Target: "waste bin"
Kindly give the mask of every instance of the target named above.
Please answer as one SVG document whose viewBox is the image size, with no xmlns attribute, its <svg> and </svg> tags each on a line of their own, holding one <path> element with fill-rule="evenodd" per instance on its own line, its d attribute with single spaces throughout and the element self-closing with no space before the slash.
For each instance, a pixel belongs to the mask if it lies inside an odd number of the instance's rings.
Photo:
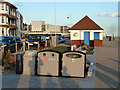
<svg viewBox="0 0 120 90">
<path fill-rule="evenodd" d="M 111 36 L 109 36 L 109 41 L 111 41 Z"/>
<path fill-rule="evenodd" d="M 47 50 L 42 51 L 38 52 L 37 57 L 37 75 L 46 75 L 55 76 L 59 76 L 61 71 L 61 53 L 57 51 Z"/>
<path fill-rule="evenodd" d="M 16 74 L 22 74 L 23 70 L 23 56 L 24 52 L 20 52 L 18 53 L 12 53 L 9 58 L 10 63 L 13 63 L 15 66 Z"/>
<path fill-rule="evenodd" d="M 90 47 L 93 47 L 94 50 L 94 41 L 90 41 Z"/>
<path fill-rule="evenodd" d="M 23 57 L 23 75 L 35 75 L 35 62 L 37 54 L 37 51 L 35 50 L 28 50 L 30 51 L 26 51 Z"/>
<path fill-rule="evenodd" d="M 22 74 L 23 72 L 23 58 L 24 52 L 20 52 L 20 53 L 13 54 L 15 55 L 15 60 L 16 70 L 16 74 Z"/>
<path fill-rule="evenodd" d="M 85 73 L 86 59 L 86 54 L 82 52 L 78 51 L 67 51 L 69 52 L 65 52 L 63 53 L 62 64 L 62 76 L 79 77 L 85 77 Z"/>
</svg>

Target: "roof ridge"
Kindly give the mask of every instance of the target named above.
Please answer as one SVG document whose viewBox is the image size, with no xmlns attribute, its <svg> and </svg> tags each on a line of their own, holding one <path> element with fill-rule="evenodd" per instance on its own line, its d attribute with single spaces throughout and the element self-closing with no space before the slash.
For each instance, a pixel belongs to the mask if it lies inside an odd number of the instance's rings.
<svg viewBox="0 0 120 90">
<path fill-rule="evenodd" d="M 76 30 L 74 29 L 79 30 L 104 30 L 90 18 L 86 15 L 85 17 L 84 17 L 74 25 L 68 30 Z"/>
</svg>

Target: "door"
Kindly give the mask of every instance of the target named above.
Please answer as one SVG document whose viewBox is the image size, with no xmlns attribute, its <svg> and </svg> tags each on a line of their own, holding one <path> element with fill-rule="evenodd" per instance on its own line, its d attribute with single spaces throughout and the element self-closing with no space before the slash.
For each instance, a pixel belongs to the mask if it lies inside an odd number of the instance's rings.
<svg viewBox="0 0 120 90">
<path fill-rule="evenodd" d="M 89 45 L 90 37 L 90 32 L 84 32 L 84 44 Z"/>
</svg>

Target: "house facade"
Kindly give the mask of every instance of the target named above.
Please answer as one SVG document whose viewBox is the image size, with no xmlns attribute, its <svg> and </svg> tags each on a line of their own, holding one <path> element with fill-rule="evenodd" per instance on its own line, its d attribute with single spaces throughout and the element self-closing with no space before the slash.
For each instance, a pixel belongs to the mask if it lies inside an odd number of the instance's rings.
<svg viewBox="0 0 120 90">
<path fill-rule="evenodd" d="M 91 42 L 95 43 L 94 44 L 94 46 L 102 46 L 103 34 L 103 29 L 92 20 L 87 16 L 86 16 L 78 22 L 69 29 L 69 30 L 71 34 L 71 45 L 77 45 L 77 46 L 81 44 L 85 44 L 90 45 Z"/>
<path fill-rule="evenodd" d="M 21 19 L 23 19 L 22 15 L 18 12 L 17 11 L 17 7 L 14 5 L 10 3 L 3 0 L 0 0 L 0 36 L 20 36 L 20 31 L 22 28 L 22 24 L 23 20 Z"/>
<path fill-rule="evenodd" d="M 16 31 L 18 37 L 21 37 L 21 32 L 23 29 L 23 17 L 19 11 L 17 11 L 17 27 L 18 29 Z"/>
</svg>

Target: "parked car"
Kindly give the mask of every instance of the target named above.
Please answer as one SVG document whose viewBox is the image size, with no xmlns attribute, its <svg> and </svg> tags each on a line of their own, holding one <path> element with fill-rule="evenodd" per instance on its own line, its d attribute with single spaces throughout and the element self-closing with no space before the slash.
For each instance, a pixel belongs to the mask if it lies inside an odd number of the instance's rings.
<svg viewBox="0 0 120 90">
<path fill-rule="evenodd" d="M 59 43 L 65 42 L 65 37 L 63 36 L 59 36 Z"/>
<path fill-rule="evenodd" d="M 38 42 L 42 45 L 46 44 L 45 43 L 45 39 L 46 37 L 38 35 L 39 36 L 32 36 L 27 40 L 25 40 L 29 42 L 29 45 L 33 46 L 34 45 L 38 44 Z"/>
<path fill-rule="evenodd" d="M 2 44 L 3 42 L 4 44 L 4 49 L 6 52 L 9 48 L 11 52 L 14 53 L 16 51 L 15 48 L 15 44 L 17 41 L 17 50 L 18 50 L 22 49 L 23 43 L 20 38 L 20 37 L 6 36 L 0 36 L 0 46 L 3 47 Z"/>
</svg>

